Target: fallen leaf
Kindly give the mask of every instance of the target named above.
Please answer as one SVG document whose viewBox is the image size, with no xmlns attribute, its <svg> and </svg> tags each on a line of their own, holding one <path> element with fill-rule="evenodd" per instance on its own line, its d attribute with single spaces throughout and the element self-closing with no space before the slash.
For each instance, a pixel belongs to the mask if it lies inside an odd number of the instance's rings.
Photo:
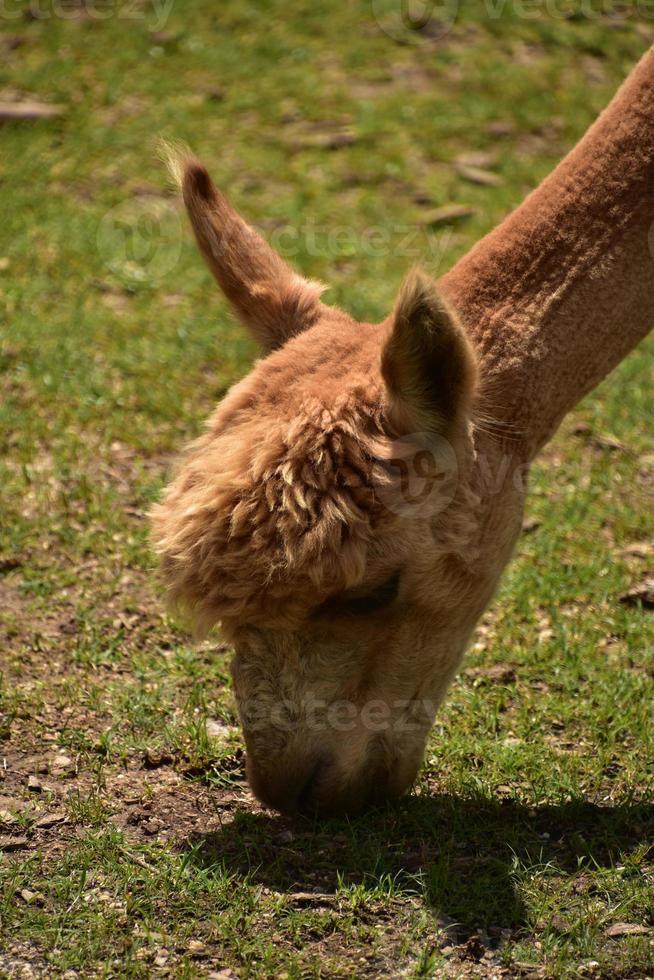
<svg viewBox="0 0 654 980">
<path fill-rule="evenodd" d="M 484 186 L 498 186 L 503 183 L 502 178 L 496 174 L 478 167 L 464 166 L 459 165 L 456 169 L 462 178 L 472 183 Z"/>
<path fill-rule="evenodd" d="M 477 214 L 478 210 L 475 208 L 460 204 L 453 204 L 440 207 L 427 212 L 420 217 L 420 223 L 425 226 L 436 227 L 452 224 L 464 220 Z"/>
<path fill-rule="evenodd" d="M 153 769 L 170 764 L 173 760 L 172 755 L 164 749 L 148 748 L 144 754 L 144 760 L 146 768 Z"/>
<path fill-rule="evenodd" d="M 19 894 L 23 901 L 27 904 L 35 903 L 36 904 L 43 904 L 43 895 L 25 888 L 20 890 Z"/>
<path fill-rule="evenodd" d="M 640 606 L 644 609 L 654 609 L 654 578 L 647 578 L 642 582 L 634 586 L 627 592 L 619 597 L 619 601 L 623 604 L 636 607 Z"/>
<path fill-rule="evenodd" d="M 60 116 L 65 112 L 65 107 L 60 105 L 44 103 L 33 100 L 25 100 L 17 102 L 0 102 L 0 120 L 32 120 L 52 118 Z"/>
<path fill-rule="evenodd" d="M 618 554 L 622 557 L 644 558 L 642 559 L 654 558 L 654 541 L 643 541 L 641 542 L 635 542 L 618 550 Z"/>
<path fill-rule="evenodd" d="M 529 534 L 533 532 L 542 526 L 542 521 L 534 517 L 526 517 L 522 523 L 522 532 L 525 534 Z"/>
<path fill-rule="evenodd" d="M 624 452 L 626 449 L 625 445 L 615 437 L 609 434 L 590 435 L 589 441 L 592 446 L 599 449 L 605 449 L 612 452 Z"/>
<path fill-rule="evenodd" d="M 237 730 L 236 726 L 230 725 L 218 719 L 211 718 L 207 718 L 206 727 L 207 735 L 212 738 L 223 738 Z"/>
<path fill-rule="evenodd" d="M 54 811 L 45 815 L 36 821 L 36 826 L 42 828 L 47 828 L 66 821 L 68 816 L 62 811 Z"/>
<path fill-rule="evenodd" d="M 332 894 L 316 892 L 295 892 L 288 895 L 289 899 L 297 905 L 316 905 L 333 904 L 336 900 L 336 896 Z"/>
<path fill-rule="evenodd" d="M 33 775 L 29 775 L 27 782 L 27 789 L 32 792 L 36 792 L 40 793 L 43 788 L 41 783 L 37 777 Z"/>
<path fill-rule="evenodd" d="M 651 931 L 651 929 L 640 924 L 630 923 L 616 923 L 605 929 L 605 935 L 610 938 L 617 938 L 630 935 L 648 935 Z"/>
<path fill-rule="evenodd" d="M 5 836 L 0 838 L 0 851 L 3 851 L 7 852 L 21 849 L 28 845 L 28 839 L 25 837 L 13 837 Z"/>
<path fill-rule="evenodd" d="M 345 129 L 331 132 L 320 132 L 305 136 L 297 142 L 298 148 L 307 148 L 338 149 L 352 145 L 356 142 L 356 136 L 352 130 Z"/>
<path fill-rule="evenodd" d="M 153 836 L 159 833 L 165 826 L 164 822 L 160 819 L 156 817 L 153 817 L 141 824 L 142 829 L 147 835 Z"/>
<path fill-rule="evenodd" d="M 466 167 L 488 168 L 492 167 L 497 163 L 498 157 L 497 153 L 492 151 L 469 151 L 457 155 L 455 159 L 457 165 Z"/>
<path fill-rule="evenodd" d="M 473 680 L 477 686 L 483 683 L 491 683 L 504 684 L 516 682 L 516 673 L 514 668 L 511 664 L 503 663 L 499 663 L 487 667 L 469 668 L 463 671 L 465 676 Z"/>
<path fill-rule="evenodd" d="M 193 939 L 188 942 L 188 951 L 191 956 L 198 958 L 208 955 L 206 944 L 198 940 Z"/>
</svg>

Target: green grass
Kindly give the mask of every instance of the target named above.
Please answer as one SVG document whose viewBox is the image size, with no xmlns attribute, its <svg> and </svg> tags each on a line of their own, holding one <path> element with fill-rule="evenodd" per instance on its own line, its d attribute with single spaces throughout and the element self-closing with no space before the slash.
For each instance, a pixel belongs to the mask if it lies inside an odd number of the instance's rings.
<svg viewBox="0 0 654 980">
<path fill-rule="evenodd" d="M 534 471 L 529 516 L 534 520 L 430 737 L 425 767 L 413 794 L 394 807 L 350 821 L 298 825 L 259 809 L 247 792 L 226 651 L 217 638 L 197 650 L 164 612 L 148 545 L 145 513 L 164 481 L 171 459 L 232 382 L 246 373 L 256 350 L 230 318 L 197 254 L 153 147 L 156 136 L 187 140 L 244 213 L 291 249 L 300 269 L 331 284 L 328 298 L 367 320 L 385 315 L 405 270 L 418 259 L 441 273 L 531 189 L 590 123 L 654 35 L 648 4 L 558 4 L 524 17 L 518 4 L 465 5 L 445 30 L 407 34 L 391 0 L 342 4 L 186 0 L 159 21 L 155 4 L 115 5 L 107 18 L 53 5 L 8 4 L 0 14 L 0 100 L 27 94 L 64 105 L 60 119 L 1 124 L 0 182 L 0 977 L 41 976 L 199 977 L 225 970 L 245 977 L 496 976 L 654 977 L 654 664 L 652 614 L 618 599 L 651 570 L 653 461 L 651 443 L 653 344 L 647 341 L 569 419 Z M 457 155 L 482 152 L 499 184 L 469 184 L 456 167 Z M 470 205 L 476 213 L 451 228 L 430 228 L 427 213 L 450 202 Z M 632 935 L 608 935 L 616 922 L 642 927 Z"/>
</svg>

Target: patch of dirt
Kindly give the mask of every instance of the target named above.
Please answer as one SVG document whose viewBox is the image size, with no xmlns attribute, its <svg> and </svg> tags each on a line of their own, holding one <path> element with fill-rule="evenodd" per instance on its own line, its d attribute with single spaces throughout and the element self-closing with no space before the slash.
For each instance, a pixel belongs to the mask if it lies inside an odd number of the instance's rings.
<svg viewBox="0 0 654 980">
<path fill-rule="evenodd" d="M 13 980 L 37 980 L 37 978 L 51 978 L 51 968 L 40 950 L 33 946 L 19 942 L 13 944 L 5 951 L 0 951 L 0 974 Z M 70 977 L 76 977 L 76 973 L 72 972 Z"/>
</svg>

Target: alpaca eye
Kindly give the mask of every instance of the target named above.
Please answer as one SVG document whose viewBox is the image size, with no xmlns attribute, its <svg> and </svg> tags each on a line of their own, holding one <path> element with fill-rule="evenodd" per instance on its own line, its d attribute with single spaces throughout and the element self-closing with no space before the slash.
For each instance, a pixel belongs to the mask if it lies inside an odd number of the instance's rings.
<svg viewBox="0 0 654 980">
<path fill-rule="evenodd" d="M 392 576 L 380 585 L 369 591 L 352 590 L 333 597 L 321 605 L 318 610 L 318 614 L 362 615 L 381 610 L 390 605 L 397 597 L 399 590 L 400 572 L 396 571 Z"/>
</svg>

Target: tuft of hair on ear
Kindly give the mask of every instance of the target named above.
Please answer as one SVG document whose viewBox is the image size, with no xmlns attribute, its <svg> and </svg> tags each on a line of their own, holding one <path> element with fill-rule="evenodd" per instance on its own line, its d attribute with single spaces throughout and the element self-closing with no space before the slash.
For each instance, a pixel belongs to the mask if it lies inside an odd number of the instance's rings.
<svg viewBox="0 0 654 980">
<path fill-rule="evenodd" d="M 390 329 L 382 350 L 381 369 L 387 391 L 389 419 L 399 432 L 436 432 L 446 436 L 470 411 L 477 378 L 476 357 L 471 343 L 457 316 L 442 297 L 434 280 L 419 269 L 415 269 L 405 278 L 390 320 Z"/>
<path fill-rule="evenodd" d="M 239 215 L 222 192 L 214 185 L 206 168 L 185 145 L 159 141 L 159 151 L 175 183 L 181 190 L 198 246 L 209 268 L 238 317 L 248 326 L 263 349 L 268 352 L 280 347 L 293 336 L 311 327 L 325 310 L 320 298 L 324 288 L 321 284 L 301 276 Z"/>
<path fill-rule="evenodd" d="M 155 142 L 156 154 L 165 166 L 175 188 L 180 189 L 182 186 L 184 174 L 188 163 L 196 160 L 187 144 L 180 141 L 169 140 L 159 137 Z"/>
</svg>

